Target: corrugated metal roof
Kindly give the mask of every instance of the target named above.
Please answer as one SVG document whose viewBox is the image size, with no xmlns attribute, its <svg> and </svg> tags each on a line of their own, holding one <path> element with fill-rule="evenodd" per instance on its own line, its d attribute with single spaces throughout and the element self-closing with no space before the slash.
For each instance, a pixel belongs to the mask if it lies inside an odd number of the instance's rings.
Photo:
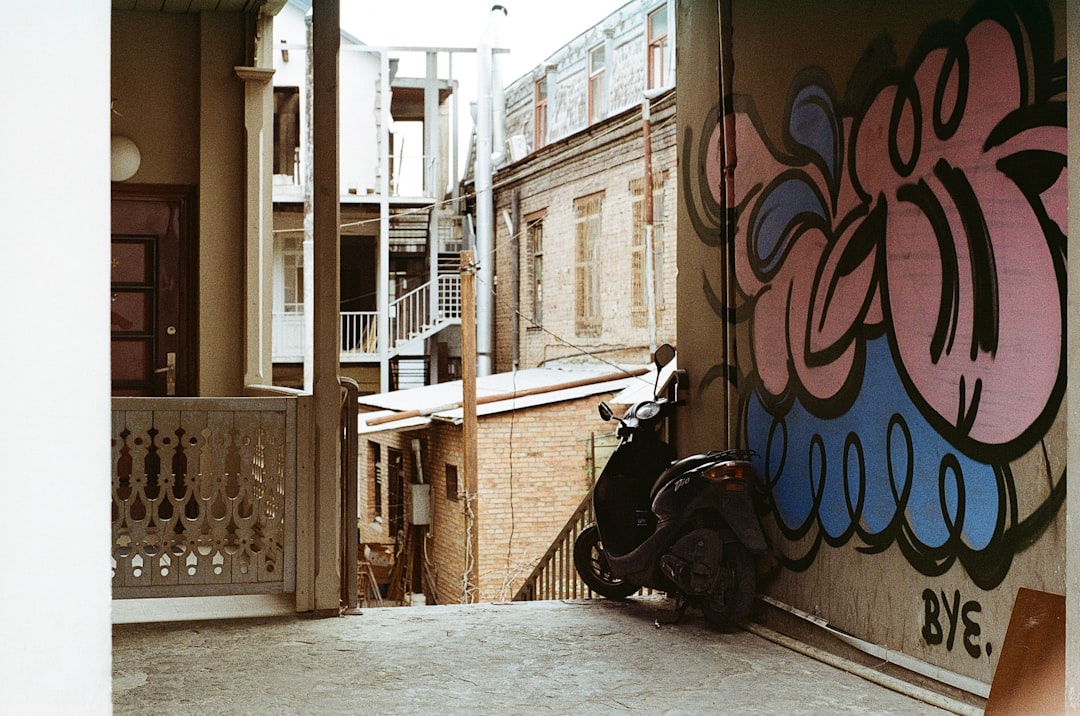
<svg viewBox="0 0 1080 716">
<path fill-rule="evenodd" d="M 233 13 L 242 12 L 252 13 L 265 3 L 271 14 L 276 14 L 284 4 L 286 0 L 112 0 L 112 10 L 177 13 L 220 12 L 229 12 Z"/>
<path fill-rule="evenodd" d="M 477 415 L 483 416 L 555 403 L 610 392 L 619 392 L 649 377 L 639 375 L 647 370 L 647 366 L 619 366 L 621 373 L 608 366 L 601 368 L 583 366 L 572 368 L 535 368 L 477 378 L 477 401 Z M 382 409 L 374 412 L 361 412 L 358 431 L 363 434 L 386 430 L 417 428 L 436 420 L 459 424 L 463 421 L 462 396 L 462 380 L 429 386 L 360 397 L 360 405 Z M 400 413 L 400 419 L 381 422 Z"/>
</svg>

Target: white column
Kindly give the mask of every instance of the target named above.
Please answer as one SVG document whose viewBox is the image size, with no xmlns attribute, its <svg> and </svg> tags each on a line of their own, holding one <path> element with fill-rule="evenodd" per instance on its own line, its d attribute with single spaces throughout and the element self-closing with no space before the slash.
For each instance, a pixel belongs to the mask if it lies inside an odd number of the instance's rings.
<svg viewBox="0 0 1080 716">
<path fill-rule="evenodd" d="M 0 375 L 7 376 L 0 411 L 0 542 L 3 546 L 3 573 L 0 577 L 0 655 L 3 710 L 12 713 L 73 713 L 93 715 L 111 713 L 110 532 L 109 364 L 110 4 L 30 2 L 6 7 L 0 63 L 9 68 L 4 89 L 22 105 L 4 118 L 5 169 L 0 175 L 5 256 L 0 261 L 0 299 L 4 307 L 5 350 L 0 351 Z M 58 180 L 72 189 L 58 195 Z"/>
<path fill-rule="evenodd" d="M 380 69 L 379 176 L 379 200 L 380 214 L 377 271 L 378 294 L 377 299 L 378 343 L 380 371 L 380 392 L 387 392 L 389 388 L 390 331 L 389 326 L 389 218 L 390 169 L 389 156 L 390 145 L 389 130 L 392 119 L 390 111 L 391 100 L 389 58 L 386 51 L 381 51 L 380 56 Z"/>
<path fill-rule="evenodd" d="M 272 269 L 273 257 L 271 168 L 265 160 L 272 155 L 272 131 L 267 131 L 268 119 L 272 119 L 272 68 L 254 67 L 235 67 L 235 73 L 245 84 L 246 177 L 245 227 L 246 277 L 245 350 L 245 386 L 272 384 Z"/>
</svg>

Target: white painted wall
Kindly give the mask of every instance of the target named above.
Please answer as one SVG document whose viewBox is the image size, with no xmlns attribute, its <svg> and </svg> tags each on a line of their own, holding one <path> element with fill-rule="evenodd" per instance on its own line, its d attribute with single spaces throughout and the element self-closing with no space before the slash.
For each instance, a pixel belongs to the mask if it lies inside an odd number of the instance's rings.
<svg viewBox="0 0 1080 716">
<path fill-rule="evenodd" d="M 5 254 L 0 263 L 0 295 L 7 334 L 20 337 L 18 350 L 0 351 L 0 373 L 7 378 L 0 410 L 0 542 L 4 547 L 0 585 L 0 653 L 3 712 L 25 714 L 107 714 L 111 712 L 110 540 L 109 511 L 109 201 L 110 7 L 100 3 L 65 3 L 61 12 L 55 3 L 18 3 L 5 9 L 6 40 L 0 47 L 0 65 L 25 69 L 8 74 L 6 87 L 20 106 L 5 119 L 4 130 L 9 139 L 0 186 Z M 58 191 L 58 187 L 78 187 L 78 191 Z"/>
<path fill-rule="evenodd" d="M 340 88 L 339 94 L 340 134 L 339 160 L 340 168 L 340 192 L 346 196 L 352 188 L 359 196 L 376 187 L 377 153 L 377 115 L 376 104 L 379 75 L 379 54 L 346 49 L 364 44 L 343 35 L 341 42 L 342 49 L 339 56 Z M 307 125 L 304 109 L 306 86 L 306 53 L 307 33 L 304 4 L 290 0 L 274 19 L 274 87 L 295 86 L 300 88 L 301 118 L 301 162 L 303 162 Z M 303 200 L 302 186 L 275 185 L 274 200 L 293 198 Z M 284 59 L 282 49 L 288 49 L 288 62 Z"/>
</svg>

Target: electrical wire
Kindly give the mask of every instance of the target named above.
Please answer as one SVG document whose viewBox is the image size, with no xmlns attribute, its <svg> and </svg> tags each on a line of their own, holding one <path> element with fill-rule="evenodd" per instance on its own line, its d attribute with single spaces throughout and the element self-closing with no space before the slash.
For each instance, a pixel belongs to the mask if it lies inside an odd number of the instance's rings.
<svg viewBox="0 0 1080 716">
<path fill-rule="evenodd" d="M 575 150 L 580 152 L 587 151 L 600 144 L 610 136 L 618 132 L 626 132 L 630 123 L 635 120 L 628 119 L 613 125 L 587 139 Z M 393 215 L 398 217 L 424 213 L 457 202 L 466 201 L 476 196 L 476 192 L 469 192 L 454 198 L 439 200 L 423 206 L 400 210 Z M 381 216 L 340 223 L 339 229 L 351 228 L 381 222 Z M 653 123 L 651 129 L 655 132 L 665 128 L 674 121 L 674 115 Z M 503 188 L 517 179 L 508 178 L 492 184 L 491 192 Z M 272 234 L 301 233 L 306 229 L 301 228 L 273 229 Z M 602 168 L 597 170 L 592 174 L 599 174 L 609 172 L 612 165 L 606 165 Z M 668 145 L 655 145 L 654 152 L 661 152 Z M 548 160 L 546 164 L 554 163 L 554 160 Z"/>
</svg>

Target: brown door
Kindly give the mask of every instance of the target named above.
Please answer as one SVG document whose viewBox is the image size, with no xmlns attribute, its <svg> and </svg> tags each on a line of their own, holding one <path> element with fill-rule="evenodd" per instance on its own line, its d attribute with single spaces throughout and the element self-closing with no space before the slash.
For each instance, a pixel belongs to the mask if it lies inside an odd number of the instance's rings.
<svg viewBox="0 0 1080 716">
<path fill-rule="evenodd" d="M 192 187 L 115 184 L 112 194 L 111 316 L 112 394 L 118 396 L 146 396 L 191 395 L 194 388 L 194 263 L 191 215 L 194 208 Z"/>
</svg>

